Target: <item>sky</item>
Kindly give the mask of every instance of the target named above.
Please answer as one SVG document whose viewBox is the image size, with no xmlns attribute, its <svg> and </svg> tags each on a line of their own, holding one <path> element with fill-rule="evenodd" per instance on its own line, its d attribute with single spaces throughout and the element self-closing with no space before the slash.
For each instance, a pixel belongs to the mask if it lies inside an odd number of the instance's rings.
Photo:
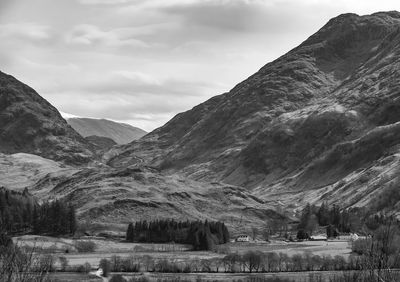
<svg viewBox="0 0 400 282">
<path fill-rule="evenodd" d="M 362 15 L 380 11 L 400 10 L 400 1 L 394 0 L 179 0 L 0 0 L 0 70 L 12 75 L 30 86 L 62 112 L 81 117 L 106 118 L 131 124 L 149 131 L 161 126 L 179 112 L 188 110 L 211 97 L 228 91 L 266 64 L 298 45 L 324 25 L 329 19 L 343 13 L 355 13 Z"/>
</svg>

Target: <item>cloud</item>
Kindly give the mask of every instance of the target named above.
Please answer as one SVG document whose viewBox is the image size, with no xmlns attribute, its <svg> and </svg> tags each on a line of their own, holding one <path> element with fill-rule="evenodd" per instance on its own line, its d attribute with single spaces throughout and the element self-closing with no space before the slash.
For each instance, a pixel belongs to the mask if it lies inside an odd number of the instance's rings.
<svg viewBox="0 0 400 282">
<path fill-rule="evenodd" d="M 81 24 L 73 27 L 71 31 L 67 33 L 66 37 L 66 41 L 68 44 L 87 45 L 102 45 L 114 47 L 121 47 L 125 46 L 132 47 L 138 47 L 145 48 L 149 46 L 142 41 L 134 38 L 134 33 L 129 29 L 113 29 L 106 31 L 101 30 L 98 26 L 86 24 Z"/>
<path fill-rule="evenodd" d="M 12 23 L 0 25 L 0 38 L 17 39 L 32 41 L 42 41 L 50 38 L 50 27 L 46 25 L 43 25 L 35 23 L 24 22 L 22 23 Z"/>
<path fill-rule="evenodd" d="M 114 5 L 125 4 L 135 2 L 139 2 L 136 0 L 78 0 L 79 3 L 86 5 Z"/>
<path fill-rule="evenodd" d="M 325 24 L 330 18 L 342 13 L 352 12 L 363 14 L 384 10 L 399 9 L 398 0 L 375 1 L 333 0 L 153 0 L 0 0 L 0 67 L 35 89 L 60 110 L 76 115 L 125 121 L 149 130 L 161 125 L 180 111 L 185 111 L 213 96 L 229 90 L 237 83 L 248 77 L 268 62 L 275 59 L 299 44 Z"/>
</svg>

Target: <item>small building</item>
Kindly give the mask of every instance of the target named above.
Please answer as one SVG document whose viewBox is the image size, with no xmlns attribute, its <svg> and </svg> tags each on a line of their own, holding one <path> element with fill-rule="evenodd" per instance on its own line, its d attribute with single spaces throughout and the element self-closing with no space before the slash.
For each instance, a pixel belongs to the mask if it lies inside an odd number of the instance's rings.
<svg viewBox="0 0 400 282">
<path fill-rule="evenodd" d="M 314 235 L 310 237 L 310 240 L 315 241 L 325 241 L 327 240 L 327 236 L 325 235 Z"/>
<path fill-rule="evenodd" d="M 236 242 L 248 242 L 250 241 L 250 237 L 247 235 L 240 235 L 236 238 Z"/>
<path fill-rule="evenodd" d="M 337 237 L 341 240 L 345 240 L 352 241 L 358 240 L 359 238 L 358 234 L 354 233 L 351 233 L 347 234 L 341 234 Z"/>
</svg>

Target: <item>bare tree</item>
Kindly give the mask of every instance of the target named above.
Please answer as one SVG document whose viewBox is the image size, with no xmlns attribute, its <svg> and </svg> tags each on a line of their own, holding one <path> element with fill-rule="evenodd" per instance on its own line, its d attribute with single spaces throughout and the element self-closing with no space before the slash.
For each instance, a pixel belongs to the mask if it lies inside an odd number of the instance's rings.
<svg viewBox="0 0 400 282">
<path fill-rule="evenodd" d="M 0 282 L 40 282 L 48 280 L 48 273 L 54 269 L 54 257 L 47 255 L 42 255 L 40 248 L 22 249 L 14 245 L 11 245 L 6 247 L 0 247 Z"/>
</svg>

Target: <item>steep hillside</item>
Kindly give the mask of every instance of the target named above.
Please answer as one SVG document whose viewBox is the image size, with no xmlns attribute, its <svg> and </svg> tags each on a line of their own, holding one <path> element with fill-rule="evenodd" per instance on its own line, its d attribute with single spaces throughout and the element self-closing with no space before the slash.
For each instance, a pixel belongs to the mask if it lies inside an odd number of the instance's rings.
<svg viewBox="0 0 400 282">
<path fill-rule="evenodd" d="M 75 171 L 75 169 L 69 166 L 47 159 L 35 155 L 23 153 L 18 153 L 10 155 L 0 154 L 0 186 L 17 191 L 21 191 L 25 188 L 29 188 L 33 187 L 35 183 L 50 173 L 55 173 L 61 171 L 68 171 L 70 170 Z"/>
<path fill-rule="evenodd" d="M 326 189 L 357 172 L 366 171 L 392 155 L 391 161 L 383 162 L 390 166 L 397 166 L 396 160 L 400 141 L 399 136 L 400 106 L 400 12 L 383 12 L 365 16 L 359 16 L 355 14 L 344 14 L 333 19 L 299 46 L 276 60 L 264 66 L 258 72 L 236 86 L 229 92 L 211 99 L 189 111 L 179 114 L 162 127 L 150 133 L 140 140 L 111 150 L 104 157 L 113 167 L 121 167 L 139 162 L 153 165 L 170 172 L 180 171 L 194 179 L 208 181 L 220 181 L 253 189 L 258 196 L 267 198 L 273 195 L 290 198 L 293 193 L 298 193 L 298 201 L 319 189 Z M 348 191 L 355 191 L 363 205 L 370 203 L 373 197 L 369 190 L 364 188 L 374 179 L 361 173 L 365 180 L 360 187 L 354 184 L 345 185 Z M 327 199 L 334 201 L 340 200 L 339 194 L 334 197 L 323 197 L 324 193 L 320 191 L 320 200 Z M 378 194 L 386 189 L 381 188 Z"/>
<path fill-rule="evenodd" d="M 99 168 L 88 168 L 73 172 L 69 171 L 51 173 L 37 182 L 29 191 L 40 199 L 62 198 L 74 204 L 78 211 L 78 216 L 81 221 L 86 221 L 109 230 L 125 230 L 127 223 L 133 220 L 147 220 L 165 218 L 172 218 L 182 220 L 190 219 L 211 220 L 222 220 L 236 231 L 249 231 L 252 226 L 262 227 L 266 225 L 268 219 L 276 218 L 280 219 L 284 217 L 275 211 L 271 202 L 258 199 L 250 194 L 246 189 L 229 185 L 203 183 L 186 179 L 177 175 L 164 175 L 151 168 L 143 166 L 134 166 L 121 169 Z"/>
<path fill-rule="evenodd" d="M 126 124 L 112 121 L 104 119 L 80 118 L 68 118 L 67 121 L 78 133 L 84 137 L 93 136 L 105 137 L 109 138 L 113 140 L 118 144 L 125 144 L 133 141 L 139 139 L 147 133 L 143 130 L 139 128 Z"/>
<path fill-rule="evenodd" d="M 0 72 L 0 152 L 9 154 L 22 152 L 35 154 L 50 159 L 63 161 L 67 163 L 80 164 L 89 162 L 92 156 L 92 152 L 88 149 L 87 142 L 69 126 L 56 109 L 45 100 L 30 87 L 22 83 L 13 77 L 4 73 Z"/>
</svg>

